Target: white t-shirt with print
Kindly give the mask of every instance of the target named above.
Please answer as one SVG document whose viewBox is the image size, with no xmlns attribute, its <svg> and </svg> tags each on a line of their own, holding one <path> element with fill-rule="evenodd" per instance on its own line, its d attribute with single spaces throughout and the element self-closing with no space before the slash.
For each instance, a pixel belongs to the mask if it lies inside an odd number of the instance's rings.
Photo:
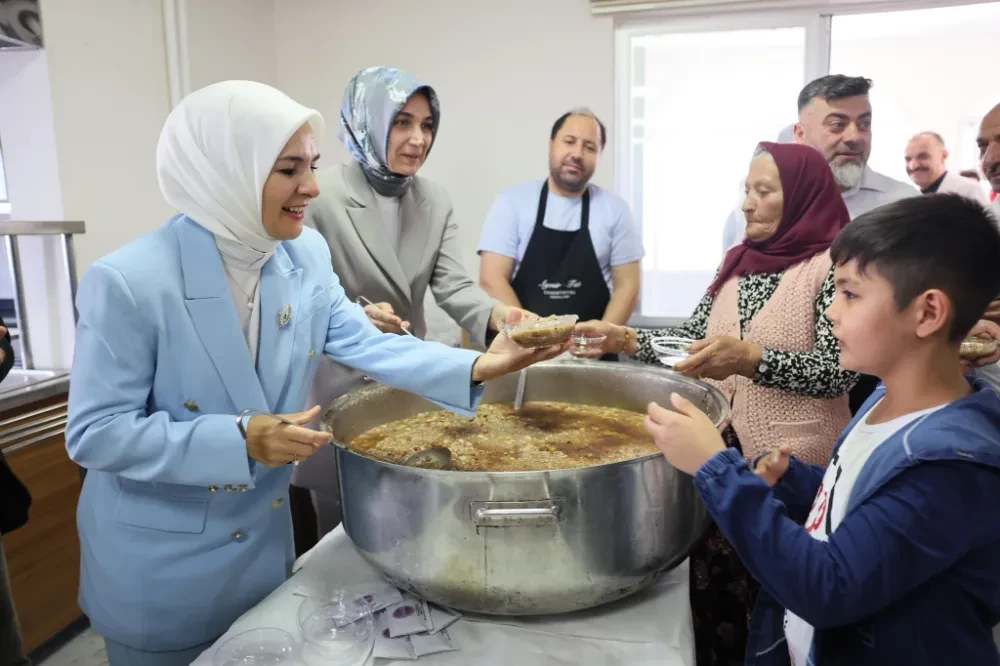
<svg viewBox="0 0 1000 666">
<path fill-rule="evenodd" d="M 813 538 L 826 542 L 843 520 L 849 500 L 858 477 L 873 452 L 899 430 L 918 419 L 941 408 L 937 407 L 908 414 L 884 423 L 874 425 L 868 424 L 868 417 L 874 408 L 852 429 L 832 459 L 825 473 L 805 525 L 807 531 Z M 806 666 L 813 663 L 808 659 L 814 633 L 814 627 L 790 611 L 786 611 L 784 619 L 784 629 L 790 655 L 793 666 Z"/>
</svg>

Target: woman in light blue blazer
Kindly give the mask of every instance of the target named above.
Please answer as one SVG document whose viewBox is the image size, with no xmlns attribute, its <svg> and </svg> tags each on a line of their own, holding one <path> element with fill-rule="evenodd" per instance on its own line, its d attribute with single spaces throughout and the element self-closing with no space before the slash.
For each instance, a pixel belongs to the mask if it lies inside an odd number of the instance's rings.
<svg viewBox="0 0 1000 666">
<path fill-rule="evenodd" d="M 320 354 L 361 370 L 378 381 L 417 393 L 453 411 L 471 415 L 480 400 L 483 381 L 559 354 L 560 348 L 526 353 L 501 335 L 485 355 L 378 331 L 345 295 L 332 269 L 329 247 L 317 232 L 303 228 L 304 209 L 319 192 L 313 172 L 324 124 L 320 115 L 264 84 L 232 80 L 212 85 L 188 96 L 168 117 L 158 144 L 157 174 L 164 197 L 181 213 L 153 232 L 92 264 L 79 284 L 79 321 L 71 382 L 67 447 L 71 458 L 88 470 L 78 508 L 82 556 L 80 603 L 96 631 L 105 637 L 111 666 L 178 666 L 188 664 L 236 620 L 285 580 L 294 561 L 287 498 L 291 464 L 330 442 L 330 436 L 305 428 L 319 408 L 301 412 Z M 301 426 L 289 426 L 262 414 L 282 413 Z"/>
</svg>

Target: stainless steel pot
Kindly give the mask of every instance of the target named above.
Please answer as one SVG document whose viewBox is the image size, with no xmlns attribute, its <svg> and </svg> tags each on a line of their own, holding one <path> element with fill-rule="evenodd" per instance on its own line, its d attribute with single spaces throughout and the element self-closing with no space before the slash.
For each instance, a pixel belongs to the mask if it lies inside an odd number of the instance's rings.
<svg viewBox="0 0 1000 666">
<path fill-rule="evenodd" d="M 582 609 L 617 600 L 646 587 L 683 560 L 704 531 L 708 518 L 690 477 L 676 470 L 659 454 L 624 462 L 576 469 L 532 472 L 467 472 L 426 470 L 384 463 L 353 453 L 341 444 L 372 427 L 438 408 L 419 396 L 375 384 L 335 400 L 323 416 L 324 427 L 333 434 L 338 459 L 344 528 L 362 556 L 396 585 L 432 601 L 465 611 L 497 615 L 554 614 Z M 651 366 L 593 361 L 567 360 L 539 364 L 528 369 L 524 402 L 546 400 L 624 408 L 643 412 L 651 399 L 668 407 L 670 394 L 677 391 L 701 407 L 718 426 L 728 416 L 728 403 L 720 392 L 706 384 Z M 488 382 L 483 402 L 511 403 L 515 396 L 517 375 Z"/>
</svg>

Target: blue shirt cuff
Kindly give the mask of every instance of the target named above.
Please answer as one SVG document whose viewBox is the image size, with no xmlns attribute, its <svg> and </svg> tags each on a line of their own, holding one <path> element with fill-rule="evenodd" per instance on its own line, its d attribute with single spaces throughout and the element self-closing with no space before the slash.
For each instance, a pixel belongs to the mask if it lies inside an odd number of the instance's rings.
<svg viewBox="0 0 1000 666">
<path fill-rule="evenodd" d="M 704 482 L 721 475 L 725 474 L 729 467 L 738 463 L 745 462 L 739 450 L 735 448 L 728 448 L 718 453 L 703 464 L 697 471 L 695 477 L 696 481 Z"/>
</svg>

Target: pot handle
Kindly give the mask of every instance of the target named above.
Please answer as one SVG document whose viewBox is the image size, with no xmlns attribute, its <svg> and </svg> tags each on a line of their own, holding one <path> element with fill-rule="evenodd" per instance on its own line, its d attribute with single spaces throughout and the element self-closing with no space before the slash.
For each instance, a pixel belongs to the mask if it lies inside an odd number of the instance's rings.
<svg viewBox="0 0 1000 666">
<path fill-rule="evenodd" d="M 470 503 L 470 510 L 473 523 L 478 527 L 511 527 L 553 525 L 559 521 L 562 515 L 562 499 L 548 499 L 547 500 L 520 502 L 499 502 L 477 501 Z"/>
</svg>

